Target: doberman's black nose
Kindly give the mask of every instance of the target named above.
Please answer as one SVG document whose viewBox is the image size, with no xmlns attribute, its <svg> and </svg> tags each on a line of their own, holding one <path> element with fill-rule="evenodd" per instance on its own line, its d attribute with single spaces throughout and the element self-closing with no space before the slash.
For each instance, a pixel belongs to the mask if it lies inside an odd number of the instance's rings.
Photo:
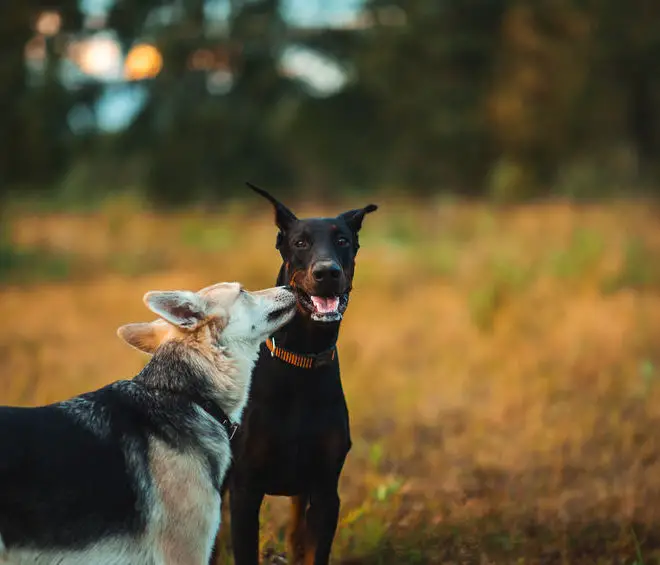
<svg viewBox="0 0 660 565">
<path fill-rule="evenodd" d="M 338 279 L 341 273 L 341 268 L 335 261 L 320 261 L 315 263 L 312 269 L 312 274 L 316 282 L 322 282 L 334 279 Z"/>
</svg>

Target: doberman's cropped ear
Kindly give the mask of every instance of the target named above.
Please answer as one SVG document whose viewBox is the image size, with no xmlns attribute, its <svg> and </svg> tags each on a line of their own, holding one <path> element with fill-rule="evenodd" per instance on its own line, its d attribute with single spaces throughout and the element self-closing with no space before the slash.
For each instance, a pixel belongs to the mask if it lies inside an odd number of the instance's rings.
<svg viewBox="0 0 660 565">
<path fill-rule="evenodd" d="M 249 182 L 246 182 L 247 186 L 271 202 L 275 211 L 275 223 L 282 232 L 286 232 L 288 229 L 297 219 L 294 213 L 270 194 L 266 191 Z"/>
<path fill-rule="evenodd" d="M 351 210 L 343 213 L 338 216 L 339 218 L 344 220 L 351 230 L 356 234 L 361 229 L 362 223 L 365 215 L 372 212 L 376 211 L 378 207 L 374 204 L 369 204 L 363 208 Z"/>
</svg>

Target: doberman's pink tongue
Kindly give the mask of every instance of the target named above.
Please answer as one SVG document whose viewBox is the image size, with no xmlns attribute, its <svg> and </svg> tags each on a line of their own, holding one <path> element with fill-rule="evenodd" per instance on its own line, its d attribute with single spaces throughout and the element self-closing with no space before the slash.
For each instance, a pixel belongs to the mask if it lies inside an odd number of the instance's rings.
<svg viewBox="0 0 660 565">
<path fill-rule="evenodd" d="M 310 296 L 311 300 L 315 308 L 318 313 L 332 313 L 337 312 L 339 304 L 339 297 L 324 297 Z"/>
</svg>

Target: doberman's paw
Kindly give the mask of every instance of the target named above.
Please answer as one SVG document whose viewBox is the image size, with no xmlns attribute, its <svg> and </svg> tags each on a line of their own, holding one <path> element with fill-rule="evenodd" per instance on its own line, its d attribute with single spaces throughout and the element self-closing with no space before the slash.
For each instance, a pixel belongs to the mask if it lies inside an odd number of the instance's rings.
<svg viewBox="0 0 660 565">
<path fill-rule="evenodd" d="M 264 551 L 262 565 L 289 565 L 288 561 L 285 554 L 276 552 L 271 548 Z"/>
</svg>

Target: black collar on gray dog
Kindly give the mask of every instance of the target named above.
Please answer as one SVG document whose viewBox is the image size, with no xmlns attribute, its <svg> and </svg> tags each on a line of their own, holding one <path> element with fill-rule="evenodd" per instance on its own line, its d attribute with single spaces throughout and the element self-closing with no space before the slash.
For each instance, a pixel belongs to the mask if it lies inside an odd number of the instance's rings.
<svg viewBox="0 0 660 565">
<path fill-rule="evenodd" d="M 203 409 L 214 419 L 224 427 L 228 435 L 230 441 L 232 441 L 239 427 L 239 423 L 233 423 L 227 414 L 215 403 L 209 400 L 205 399 L 200 395 L 196 394 L 187 395 L 192 402 L 198 405 Z"/>
</svg>

